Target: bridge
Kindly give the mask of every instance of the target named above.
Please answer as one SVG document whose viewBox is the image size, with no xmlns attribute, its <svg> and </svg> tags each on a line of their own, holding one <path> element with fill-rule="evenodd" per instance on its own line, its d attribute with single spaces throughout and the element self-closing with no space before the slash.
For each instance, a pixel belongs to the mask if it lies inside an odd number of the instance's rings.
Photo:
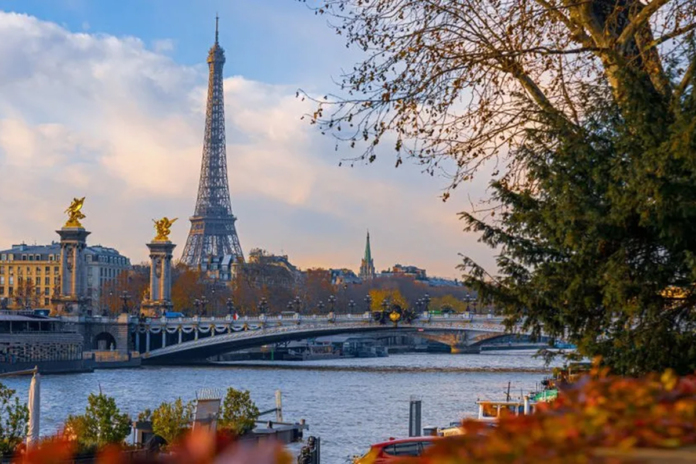
<svg viewBox="0 0 696 464">
<path fill-rule="evenodd" d="M 265 345 L 325 336 L 356 333 L 395 332 L 409 332 L 415 335 L 450 345 L 453 352 L 479 352 L 482 344 L 496 338 L 509 336 L 500 318 L 449 316 L 432 316 L 426 313 L 410 323 L 401 322 L 381 324 L 373 320 L 368 313 L 361 314 L 297 316 L 291 318 L 279 316 L 262 316 L 258 318 L 204 318 L 152 319 L 141 322 L 132 328 L 135 349 L 140 352 L 144 363 L 157 364 L 179 363 L 203 359 L 220 354 Z"/>
<path fill-rule="evenodd" d="M 231 316 L 223 317 L 162 318 L 142 319 L 124 314 L 117 318 L 99 317 L 62 317 L 63 321 L 75 324 L 78 331 L 84 335 L 84 351 L 114 351 L 124 353 L 138 351 L 144 364 L 176 364 L 197 361 L 221 354 L 266 345 L 325 336 L 358 333 L 371 333 L 387 335 L 391 333 L 407 333 L 449 345 L 454 353 L 478 353 L 483 344 L 507 337 L 525 334 L 519 330 L 507 332 L 500 317 L 451 315 L 435 316 L 424 313 L 410 323 L 402 321 L 381 324 L 373 320 L 369 312 L 359 314 L 345 314 L 277 316 L 265 315 L 235 319 Z"/>
</svg>

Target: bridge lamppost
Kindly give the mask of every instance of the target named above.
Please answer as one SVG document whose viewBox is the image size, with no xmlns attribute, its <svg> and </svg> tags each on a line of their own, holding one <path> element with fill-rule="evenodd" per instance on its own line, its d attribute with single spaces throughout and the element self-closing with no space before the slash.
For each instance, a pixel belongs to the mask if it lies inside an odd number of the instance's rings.
<svg viewBox="0 0 696 464">
<path fill-rule="evenodd" d="M 365 298 L 364 300 L 366 304 L 366 311 L 368 312 L 372 311 L 371 310 L 372 297 L 368 294 Z"/>
<path fill-rule="evenodd" d="M 258 311 L 260 315 L 263 314 L 265 314 L 268 307 L 268 305 L 267 301 L 265 297 L 262 297 L 260 301 L 257 306 Z"/>
<path fill-rule="evenodd" d="M 319 301 L 317 305 L 317 307 L 319 311 L 320 314 L 323 314 L 323 311 L 325 306 L 323 302 L 324 301 Z"/>
<path fill-rule="evenodd" d="M 295 308 L 295 312 L 299 314 L 301 309 L 302 304 L 301 300 L 299 296 L 296 296 L 292 302 Z"/>
<path fill-rule="evenodd" d="M 128 313 L 128 302 L 131 298 L 130 293 L 129 295 L 128 291 L 124 290 L 121 294 L 120 299 L 121 299 L 123 303 L 122 308 L 122 313 Z"/>
<path fill-rule="evenodd" d="M 205 296 L 206 295 L 203 295 L 200 300 L 201 312 L 202 310 L 203 315 L 206 315 L 206 306 L 208 303 L 209 302 Z"/>
<path fill-rule="evenodd" d="M 348 303 L 349 313 L 353 314 L 352 313 L 356 305 L 356 303 L 351 299 Z"/>
<path fill-rule="evenodd" d="M 195 310 L 196 316 L 199 316 L 200 314 L 200 307 L 201 303 L 199 299 L 197 298 L 196 298 L 193 303 Z"/>
<path fill-rule="evenodd" d="M 334 308 L 336 300 L 335 296 L 334 295 L 330 295 L 328 299 L 328 303 L 330 308 L 330 312 L 334 312 Z"/>
<path fill-rule="evenodd" d="M 226 302 L 227 309 L 230 316 L 234 316 L 235 310 L 235 308 L 233 300 L 230 298 L 228 298 Z"/>
<path fill-rule="evenodd" d="M 429 309 L 429 303 L 431 300 L 431 299 L 428 293 L 426 293 L 423 298 L 424 306 L 424 310 L 427 312 Z"/>
</svg>

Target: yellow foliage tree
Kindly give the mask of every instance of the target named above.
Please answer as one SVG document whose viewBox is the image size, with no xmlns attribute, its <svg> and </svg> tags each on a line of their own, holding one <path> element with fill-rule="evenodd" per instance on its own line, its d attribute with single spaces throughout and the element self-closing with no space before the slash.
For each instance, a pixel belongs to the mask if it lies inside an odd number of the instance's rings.
<svg viewBox="0 0 696 464">
<path fill-rule="evenodd" d="M 383 309 L 382 305 L 386 298 L 391 301 L 391 304 L 395 304 L 399 306 L 403 309 L 407 309 L 409 306 L 408 302 L 401 292 L 397 289 L 372 289 L 368 292 L 371 298 L 371 305 L 370 307 L 371 311 L 380 311 Z M 387 309 L 391 309 L 391 305 L 390 307 Z"/>
<path fill-rule="evenodd" d="M 433 298 L 430 302 L 428 308 L 431 310 L 439 310 L 441 311 L 448 308 L 455 311 L 455 312 L 460 313 L 467 311 L 467 303 L 459 299 L 453 295 L 445 295 Z"/>
</svg>

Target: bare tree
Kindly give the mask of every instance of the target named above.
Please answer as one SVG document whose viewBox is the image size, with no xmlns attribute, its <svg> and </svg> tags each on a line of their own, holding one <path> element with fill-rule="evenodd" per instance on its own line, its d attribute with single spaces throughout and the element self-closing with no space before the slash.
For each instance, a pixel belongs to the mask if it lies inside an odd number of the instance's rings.
<svg viewBox="0 0 696 464">
<path fill-rule="evenodd" d="M 310 117 L 312 123 L 362 152 L 350 161 L 374 161 L 380 141 L 393 142 L 399 166 L 404 156 L 411 156 L 431 174 L 438 170 L 451 176 L 450 189 L 469 178 L 487 161 L 509 155 L 500 173 L 508 183 L 515 184 L 524 180 L 525 161 L 515 149 L 525 141 L 530 129 L 544 130 L 550 124 L 561 123 L 565 131 L 573 131 L 582 126 L 585 102 L 601 97 L 617 103 L 626 117 L 631 117 L 634 98 L 653 99 L 655 110 L 673 116 L 679 115 L 686 89 L 694 85 L 696 66 L 693 35 L 696 28 L 696 0 L 590 0 L 579 2 L 572 0 L 318 0 L 315 13 L 331 17 L 331 25 L 350 45 L 365 51 L 366 58 L 340 79 L 341 94 L 319 98 L 317 110 Z"/>
</svg>

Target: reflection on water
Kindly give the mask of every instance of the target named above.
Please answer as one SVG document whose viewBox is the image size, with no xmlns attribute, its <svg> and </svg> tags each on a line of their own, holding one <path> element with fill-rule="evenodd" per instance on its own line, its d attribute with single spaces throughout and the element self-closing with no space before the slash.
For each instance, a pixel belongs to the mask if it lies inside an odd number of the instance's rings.
<svg viewBox="0 0 696 464">
<path fill-rule="evenodd" d="M 227 388 L 248 389 L 261 410 L 274 408 L 274 391 L 279 388 L 283 393 L 284 420 L 306 419 L 310 427 L 309 434 L 322 437 L 322 461 L 331 464 L 345 462 L 350 456 L 364 452 L 371 443 L 394 437 L 406 436 L 408 431 L 408 402 L 412 394 L 422 399 L 423 425 L 444 425 L 476 413 L 476 398 L 504 398 L 508 382 L 512 382 L 512 396 L 535 389 L 543 375 L 544 361 L 532 357 L 532 352 L 517 352 L 503 351 L 474 355 L 418 354 L 393 355 L 385 358 L 317 360 L 299 363 L 285 362 L 269 363 L 260 368 L 239 363 L 217 367 L 151 367 L 129 370 L 103 370 L 88 374 L 46 376 L 42 378 L 42 400 L 41 433 L 48 434 L 56 431 L 67 415 L 84 412 L 88 394 L 101 390 L 115 398 L 120 408 L 134 416 L 140 411 L 180 397 L 186 400 L 194 399 L 196 391 L 202 388 Z M 17 390 L 21 398 L 25 401 L 30 378 L 5 378 L 2 382 Z"/>
</svg>

